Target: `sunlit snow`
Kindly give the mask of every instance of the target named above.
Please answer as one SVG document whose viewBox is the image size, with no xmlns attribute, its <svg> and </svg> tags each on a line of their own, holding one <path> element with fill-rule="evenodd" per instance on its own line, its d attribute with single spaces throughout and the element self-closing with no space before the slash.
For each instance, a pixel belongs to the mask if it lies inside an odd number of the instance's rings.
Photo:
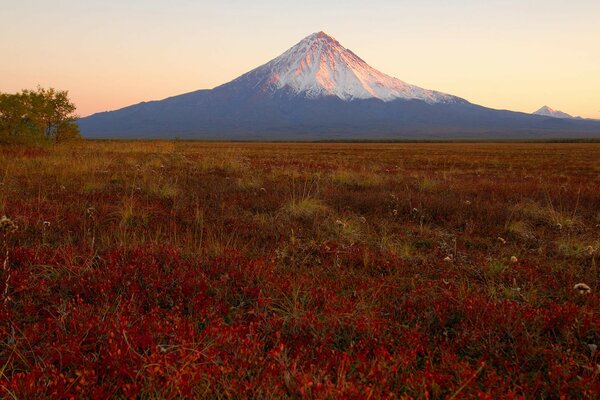
<svg viewBox="0 0 600 400">
<path fill-rule="evenodd" d="M 266 91 L 286 88 L 294 93 L 311 98 L 332 95 L 344 100 L 376 98 L 386 101 L 397 99 L 418 99 L 429 103 L 452 102 L 456 97 L 435 91 L 431 91 L 409 84 L 385 74 L 373 68 L 351 51 L 345 48 L 336 40 L 324 32 L 318 32 L 307 37 L 278 57 L 240 77 L 236 81 L 251 81 L 254 86 Z"/>
</svg>

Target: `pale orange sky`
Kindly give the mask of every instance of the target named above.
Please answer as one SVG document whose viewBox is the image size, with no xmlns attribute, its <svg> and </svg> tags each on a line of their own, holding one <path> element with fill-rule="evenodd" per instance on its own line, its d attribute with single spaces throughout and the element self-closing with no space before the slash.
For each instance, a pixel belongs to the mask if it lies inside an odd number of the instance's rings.
<svg viewBox="0 0 600 400">
<path fill-rule="evenodd" d="M 493 0 L 484 2 L 471 0 L 421 1 L 382 0 L 364 1 L 348 0 L 285 2 L 280 0 L 228 1 L 157 0 L 85 1 L 0 0 L 0 91 L 11 92 L 40 85 L 69 90 L 81 116 L 220 85 L 277 56 L 309 34 L 323 29 L 375 68 L 412 84 L 453 94 L 478 104 L 495 108 L 532 112 L 544 105 L 583 117 L 600 118 L 600 0 L 555 1 Z"/>
</svg>

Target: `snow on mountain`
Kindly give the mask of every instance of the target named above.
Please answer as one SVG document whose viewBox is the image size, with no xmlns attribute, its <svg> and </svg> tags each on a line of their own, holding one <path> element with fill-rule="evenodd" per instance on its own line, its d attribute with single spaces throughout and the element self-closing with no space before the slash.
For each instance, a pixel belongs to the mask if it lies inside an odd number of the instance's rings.
<svg viewBox="0 0 600 400">
<path fill-rule="evenodd" d="M 322 31 L 308 36 L 278 57 L 238 78 L 226 85 L 233 85 L 241 83 L 250 84 L 252 88 L 268 92 L 272 92 L 282 89 L 288 90 L 295 95 L 302 95 L 308 98 L 315 98 L 325 96 L 336 96 L 344 101 L 375 98 L 385 101 L 400 99 L 415 99 L 422 100 L 430 104 L 465 101 L 460 98 L 439 92 L 423 89 L 387 75 L 373 68 L 351 51 L 342 46 L 337 40 Z"/>
<path fill-rule="evenodd" d="M 533 113 L 535 115 L 545 116 L 549 117 L 560 118 L 575 118 L 569 114 L 563 112 L 558 110 L 555 110 L 547 106 L 543 106 L 538 110 Z"/>
</svg>

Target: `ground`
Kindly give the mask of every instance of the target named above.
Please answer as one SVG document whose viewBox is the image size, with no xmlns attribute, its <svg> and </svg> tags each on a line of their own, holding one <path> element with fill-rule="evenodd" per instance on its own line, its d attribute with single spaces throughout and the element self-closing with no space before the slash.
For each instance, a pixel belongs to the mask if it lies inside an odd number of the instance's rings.
<svg viewBox="0 0 600 400">
<path fill-rule="evenodd" d="M 600 393 L 600 305 L 598 264 L 600 260 L 600 144 L 300 144 L 168 142 L 85 142 L 38 148 L 9 146 L 0 147 L 0 216 L 8 217 L 0 225 L 0 391 L 5 398 L 269 398 L 596 398 Z"/>
</svg>

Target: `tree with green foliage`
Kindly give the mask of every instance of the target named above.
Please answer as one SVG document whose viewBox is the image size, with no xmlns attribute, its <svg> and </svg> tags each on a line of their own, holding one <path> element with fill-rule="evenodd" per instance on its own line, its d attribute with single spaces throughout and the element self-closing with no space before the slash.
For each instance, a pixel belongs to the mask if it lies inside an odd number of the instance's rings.
<svg viewBox="0 0 600 400">
<path fill-rule="evenodd" d="M 69 100 L 67 91 L 59 91 L 52 88 L 47 89 L 39 87 L 35 90 L 24 90 L 16 94 L 0 93 L 0 138 L 5 138 L 61 141 L 74 139 L 80 137 L 78 126 L 73 122 L 78 118 L 74 113 L 76 109 L 75 105 Z"/>
<path fill-rule="evenodd" d="M 0 93 L 0 135 L 13 136 L 24 135 L 29 133 L 27 118 L 27 108 L 22 94 L 12 94 Z"/>
</svg>

